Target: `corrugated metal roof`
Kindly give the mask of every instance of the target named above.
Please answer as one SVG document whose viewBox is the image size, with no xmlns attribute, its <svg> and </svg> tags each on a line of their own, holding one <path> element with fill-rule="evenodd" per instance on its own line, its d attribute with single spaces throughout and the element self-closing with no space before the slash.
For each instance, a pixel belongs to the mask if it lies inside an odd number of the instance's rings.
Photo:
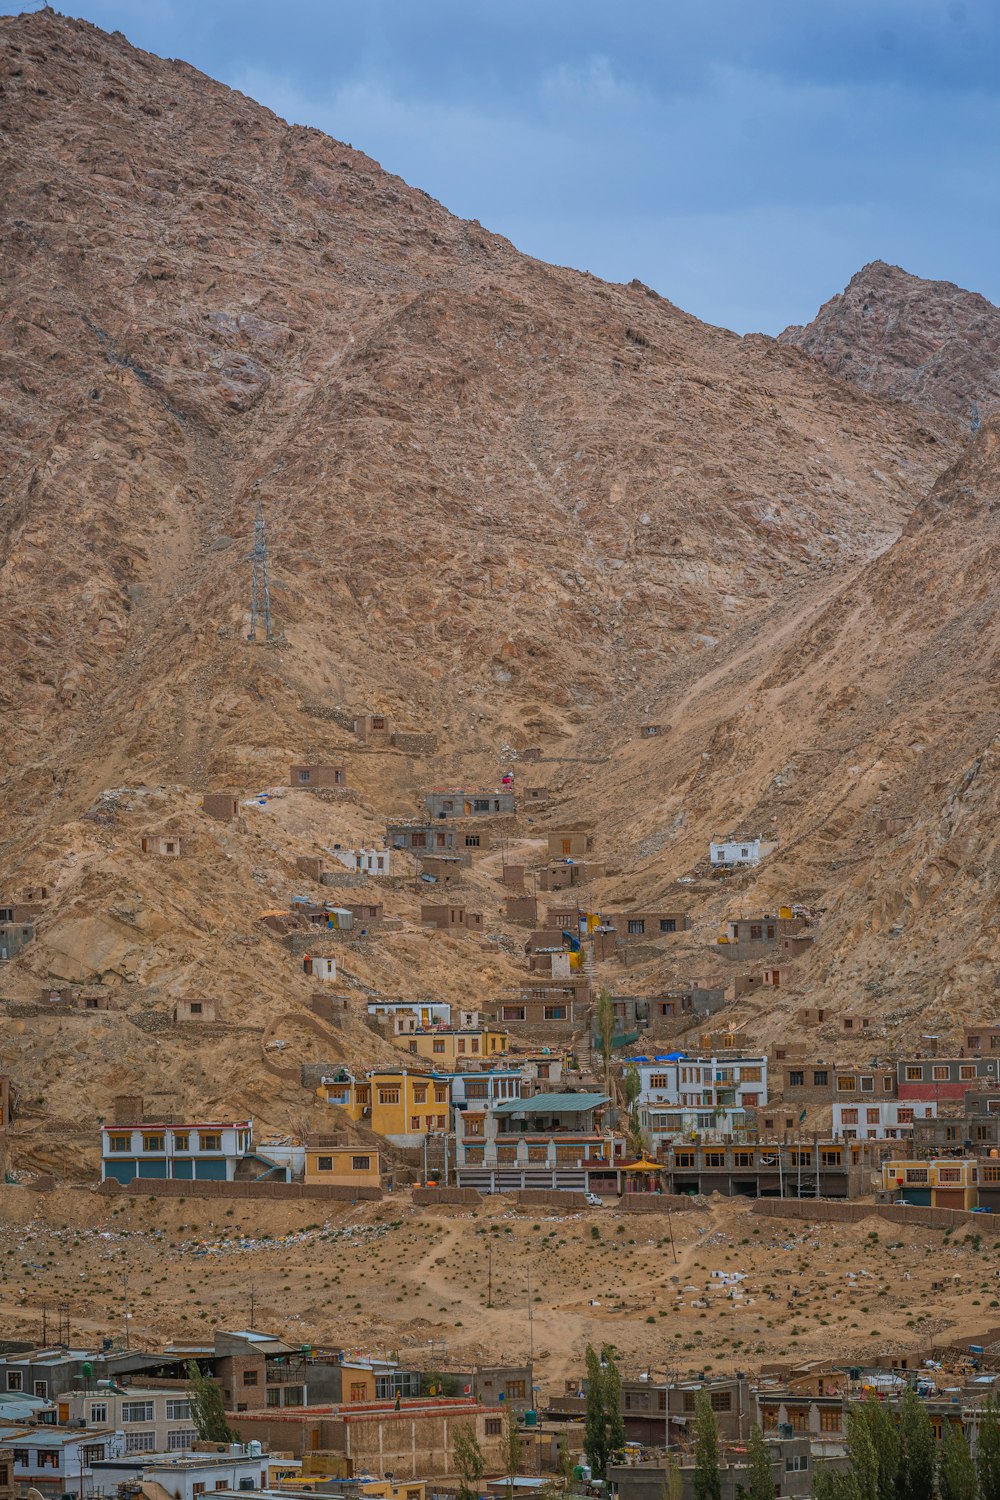
<svg viewBox="0 0 1000 1500">
<path fill-rule="evenodd" d="M 494 1113 L 507 1115 L 549 1113 L 581 1113 L 593 1110 L 609 1102 L 609 1097 L 601 1093 L 592 1092 L 574 1093 L 559 1093 L 553 1092 L 540 1094 L 527 1098 L 508 1100 L 495 1106 Z"/>
</svg>

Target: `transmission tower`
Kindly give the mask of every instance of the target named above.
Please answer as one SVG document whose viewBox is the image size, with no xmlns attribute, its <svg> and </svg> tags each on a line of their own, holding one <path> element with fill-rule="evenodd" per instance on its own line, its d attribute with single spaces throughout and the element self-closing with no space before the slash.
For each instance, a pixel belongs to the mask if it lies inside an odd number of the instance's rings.
<svg viewBox="0 0 1000 1500">
<path fill-rule="evenodd" d="M 254 525 L 254 544 L 251 553 L 244 559 L 252 562 L 251 617 L 248 640 L 257 641 L 257 631 L 259 588 L 262 588 L 265 636 L 265 640 L 270 642 L 273 638 L 270 604 L 268 562 L 265 517 L 262 502 L 258 499 Z"/>
</svg>

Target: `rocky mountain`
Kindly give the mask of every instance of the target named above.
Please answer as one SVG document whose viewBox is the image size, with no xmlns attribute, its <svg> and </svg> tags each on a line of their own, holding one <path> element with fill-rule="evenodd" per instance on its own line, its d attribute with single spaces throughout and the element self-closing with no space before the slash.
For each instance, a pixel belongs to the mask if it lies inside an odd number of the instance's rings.
<svg viewBox="0 0 1000 1500">
<path fill-rule="evenodd" d="M 872 394 L 953 417 L 968 428 L 977 405 L 982 418 L 1000 408 L 1000 310 L 982 296 L 946 282 L 925 280 L 878 260 L 863 267 L 843 291 L 829 300 L 808 326 L 790 326 L 778 337 L 781 345 L 800 348 L 835 375 Z"/>
<path fill-rule="evenodd" d="M 822 940 L 791 986 L 846 1012 L 864 1001 L 887 1030 L 912 1031 L 941 1004 L 983 1006 L 996 879 L 991 788 L 995 697 L 991 614 L 995 433 L 967 447 L 963 409 L 850 386 L 807 348 L 704 326 L 637 282 L 623 287 L 531 260 L 479 224 L 464 222 L 349 147 L 284 121 L 195 71 L 48 11 L 0 21 L 0 166 L 5 196 L 0 370 L 6 388 L 0 576 L 4 601 L 0 895 L 44 882 L 51 890 L 35 942 L 0 972 L 0 999 L 12 1013 L 2 1059 L 33 1103 L 36 1161 L 77 1117 L 86 1133 L 112 1093 L 157 1087 L 189 1107 L 247 1109 L 276 1128 L 306 1127 L 314 1109 L 290 1059 L 380 1059 L 386 1046 L 363 1022 L 366 994 L 492 996 L 518 984 L 524 935 L 501 916 L 500 849 L 476 861 L 466 899 L 486 916 L 486 941 L 422 931 L 412 880 L 384 892 L 396 929 L 344 951 L 351 1013 L 337 1029 L 315 1019 L 311 984 L 256 919 L 304 888 L 296 857 L 382 833 L 387 815 L 416 813 L 429 785 L 495 780 L 501 754 L 537 745 L 544 759 L 518 779 L 549 787 L 548 811 L 518 820 L 514 848 L 533 859 L 544 829 L 571 818 L 592 824 L 610 868 L 594 904 L 681 898 L 695 925 L 667 954 L 601 979 L 633 993 L 719 969 L 717 927 L 728 911 L 797 898 L 827 909 Z M 756 874 L 724 888 L 696 876 L 711 833 L 751 825 L 779 833 L 779 853 Z M 258 500 L 267 508 L 276 642 L 248 643 L 249 551 Z M 40 1016 L 31 1009 L 47 984 L 84 979 L 105 983 L 116 1008 L 98 1017 Z M 365 708 L 437 737 L 435 753 L 361 746 L 344 725 Z M 353 800 L 330 804 L 287 789 L 290 762 L 346 761 Z M 200 992 L 218 996 L 226 1022 L 194 1045 L 167 1024 L 174 1001 Z M 235 787 L 245 804 L 240 822 L 221 827 L 198 810 L 209 787 Z M 184 859 L 151 861 L 138 845 L 150 828 L 186 836 Z M 774 1006 L 753 1024 L 789 1024 Z"/>
</svg>

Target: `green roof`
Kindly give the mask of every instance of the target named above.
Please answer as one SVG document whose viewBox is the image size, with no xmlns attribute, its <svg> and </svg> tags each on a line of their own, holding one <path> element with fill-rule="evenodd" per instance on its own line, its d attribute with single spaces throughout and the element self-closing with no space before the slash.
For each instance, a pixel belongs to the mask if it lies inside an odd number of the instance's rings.
<svg viewBox="0 0 1000 1500">
<path fill-rule="evenodd" d="M 551 1092 L 524 1098 L 507 1100 L 494 1106 L 494 1114 L 513 1115 L 517 1114 L 564 1113 L 582 1113 L 594 1110 L 610 1102 L 608 1096 L 597 1092 L 563 1093 Z"/>
</svg>

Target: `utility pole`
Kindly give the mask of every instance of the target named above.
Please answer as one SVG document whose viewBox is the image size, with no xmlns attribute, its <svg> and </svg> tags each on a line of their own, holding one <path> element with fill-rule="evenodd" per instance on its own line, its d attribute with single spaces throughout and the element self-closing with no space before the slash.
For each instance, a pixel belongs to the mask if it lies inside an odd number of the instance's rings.
<svg viewBox="0 0 1000 1500">
<path fill-rule="evenodd" d="M 254 527 L 254 542 L 252 552 L 244 559 L 252 562 L 251 605 L 251 620 L 248 640 L 253 641 L 257 640 L 258 598 L 259 587 L 262 593 L 265 634 L 265 641 L 270 642 L 273 638 L 270 606 L 266 524 L 262 501 L 258 498 Z"/>
<path fill-rule="evenodd" d="M 250 1317 L 249 1327 L 252 1332 L 255 1326 L 255 1309 L 256 1291 L 255 1284 L 251 1283 L 249 1290 L 250 1300 Z"/>
<path fill-rule="evenodd" d="M 529 1348 L 529 1362 L 533 1367 L 533 1313 L 532 1298 L 531 1275 L 531 1266 L 529 1260 L 527 1272 L 528 1308 Z"/>
<path fill-rule="evenodd" d="M 492 1307 L 492 1243 L 487 1245 L 488 1255 L 488 1282 L 487 1305 L 488 1309 Z"/>
<path fill-rule="evenodd" d="M 126 1272 L 122 1278 L 124 1305 L 124 1337 L 126 1350 L 130 1349 L 130 1336 L 129 1327 L 130 1319 L 128 1295 L 128 1276 Z"/>
</svg>

